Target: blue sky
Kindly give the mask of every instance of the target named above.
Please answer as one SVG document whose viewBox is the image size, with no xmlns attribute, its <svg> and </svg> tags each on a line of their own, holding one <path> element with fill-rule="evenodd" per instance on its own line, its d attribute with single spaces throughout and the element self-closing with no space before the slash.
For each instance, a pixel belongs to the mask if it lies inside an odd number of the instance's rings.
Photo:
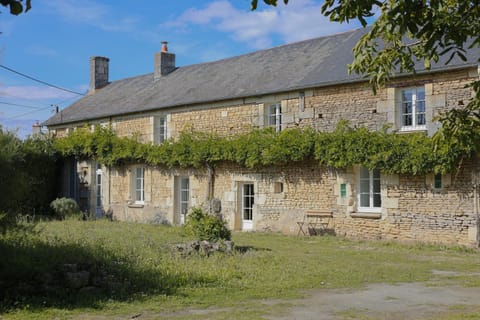
<svg viewBox="0 0 480 320">
<path fill-rule="evenodd" d="M 309 0 L 291 0 L 288 6 L 281 4 L 276 8 L 260 4 L 256 12 L 250 12 L 250 0 L 216 0 L 212 1 L 184 0 L 155 1 L 151 0 L 121 1 L 79 0 L 32 0 L 32 8 L 28 13 L 13 17 L 1 6 L 0 19 L 0 65 L 7 67 L 41 80 L 77 92 L 86 92 L 89 84 L 89 56 L 105 56 L 110 58 L 110 81 L 153 72 L 153 57 L 155 52 L 160 50 L 160 41 L 169 41 L 169 51 L 175 53 L 177 66 L 182 66 L 216 60 L 278 45 L 345 31 L 357 28 L 358 24 L 342 25 L 330 22 L 320 14 L 321 1 Z M 46 86 L 0 68 L 0 123 L 2 127 L 17 131 L 19 136 L 24 137 L 31 132 L 31 126 L 36 121 L 44 121 L 52 115 L 53 106 L 57 105 L 62 109 L 77 100 L 80 96 Z"/>
</svg>

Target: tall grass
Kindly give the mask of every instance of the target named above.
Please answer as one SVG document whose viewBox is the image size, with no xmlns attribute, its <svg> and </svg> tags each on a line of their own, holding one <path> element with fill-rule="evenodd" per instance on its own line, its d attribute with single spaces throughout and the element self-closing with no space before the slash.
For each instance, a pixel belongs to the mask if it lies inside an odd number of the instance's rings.
<svg viewBox="0 0 480 320">
<path fill-rule="evenodd" d="M 100 221 L 67 221 L 38 223 L 33 233 L 9 232 L 0 237 L 0 314 L 10 317 L 26 318 L 31 317 L 48 318 L 59 315 L 82 313 L 127 313 L 139 310 L 154 312 L 173 312 L 186 308 L 203 308 L 209 306 L 239 308 L 247 303 L 254 305 L 261 299 L 298 297 L 305 288 L 352 288 L 375 282 L 397 282 L 426 281 L 434 279 L 432 269 L 464 272 L 458 283 L 480 286 L 477 277 L 467 275 L 479 269 L 480 257 L 477 251 L 443 247 L 360 241 L 356 242 L 332 237 L 292 237 L 275 234 L 237 233 L 232 236 L 238 250 L 233 254 L 215 254 L 209 257 L 198 255 L 183 257 L 175 252 L 174 244 L 189 241 L 180 228 L 154 225 Z M 65 285 L 62 270 L 66 265 L 76 265 L 89 271 L 92 277 L 101 277 L 97 290 L 82 290 L 72 289 Z M 262 306 L 252 310 L 253 314 L 266 312 Z"/>
</svg>

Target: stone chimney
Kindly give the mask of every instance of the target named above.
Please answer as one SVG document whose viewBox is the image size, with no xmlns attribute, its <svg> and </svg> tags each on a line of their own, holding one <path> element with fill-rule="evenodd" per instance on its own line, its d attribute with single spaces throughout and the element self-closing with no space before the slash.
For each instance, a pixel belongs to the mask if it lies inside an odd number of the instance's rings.
<svg viewBox="0 0 480 320">
<path fill-rule="evenodd" d="M 155 80 L 167 75 L 172 72 L 175 68 L 175 54 L 168 52 L 167 42 L 162 42 L 162 48 L 160 52 L 155 53 L 154 62 L 154 78 Z"/>
<path fill-rule="evenodd" d="M 90 58 L 90 91 L 91 93 L 98 89 L 99 89 L 105 86 L 109 83 L 109 59 L 106 57 L 95 56 Z"/>
<path fill-rule="evenodd" d="M 41 126 L 38 120 L 32 125 L 32 135 L 37 135 L 41 133 Z"/>
</svg>

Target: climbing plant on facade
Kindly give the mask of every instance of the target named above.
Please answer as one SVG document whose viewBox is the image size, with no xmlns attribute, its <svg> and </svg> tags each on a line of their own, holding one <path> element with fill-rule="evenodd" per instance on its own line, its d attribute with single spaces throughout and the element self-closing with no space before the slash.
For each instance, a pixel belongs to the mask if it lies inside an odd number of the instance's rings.
<svg viewBox="0 0 480 320">
<path fill-rule="evenodd" d="M 108 166 L 136 163 L 141 163 L 168 168 L 183 167 L 199 168 L 212 167 L 225 160 L 249 168 L 280 165 L 303 161 L 316 161 L 321 165 L 337 168 L 344 168 L 358 165 L 380 169 L 386 173 L 397 173 L 418 175 L 433 172 L 447 172 L 454 171 L 465 153 L 471 152 L 468 145 L 455 143 L 448 139 L 437 138 L 436 141 L 422 133 L 400 135 L 388 132 L 388 127 L 380 131 L 370 131 L 364 127 L 356 128 L 350 127 L 347 122 L 341 122 L 333 132 L 318 132 L 310 128 L 290 128 L 276 134 L 273 128 L 255 129 L 247 133 L 230 137 L 222 137 L 217 134 L 188 131 L 182 132 L 176 140 L 170 139 L 159 145 L 138 142 L 135 138 L 118 137 L 110 128 L 97 128 L 93 133 L 86 129 L 77 130 L 67 137 L 57 139 L 55 143 L 56 150 L 64 156 L 74 156 L 78 158 L 93 158 Z"/>
</svg>

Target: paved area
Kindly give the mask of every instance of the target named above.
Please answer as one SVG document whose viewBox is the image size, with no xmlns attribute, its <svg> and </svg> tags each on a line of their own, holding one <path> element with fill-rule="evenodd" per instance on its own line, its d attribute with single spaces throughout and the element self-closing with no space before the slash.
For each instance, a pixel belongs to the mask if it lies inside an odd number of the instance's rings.
<svg viewBox="0 0 480 320">
<path fill-rule="evenodd" d="M 343 290 L 335 289 L 316 290 L 311 292 L 307 298 L 299 300 L 292 301 L 293 307 L 289 309 L 283 315 L 267 318 L 273 320 L 291 320 L 295 319 L 303 320 L 364 319 L 390 319 L 394 320 L 407 319 L 434 319 L 452 312 L 464 311 L 478 311 L 480 320 L 480 288 L 473 288 L 454 286 L 437 286 L 429 287 L 422 283 L 406 283 L 397 285 L 381 284 L 374 284 L 358 290 L 347 289 Z"/>
</svg>

